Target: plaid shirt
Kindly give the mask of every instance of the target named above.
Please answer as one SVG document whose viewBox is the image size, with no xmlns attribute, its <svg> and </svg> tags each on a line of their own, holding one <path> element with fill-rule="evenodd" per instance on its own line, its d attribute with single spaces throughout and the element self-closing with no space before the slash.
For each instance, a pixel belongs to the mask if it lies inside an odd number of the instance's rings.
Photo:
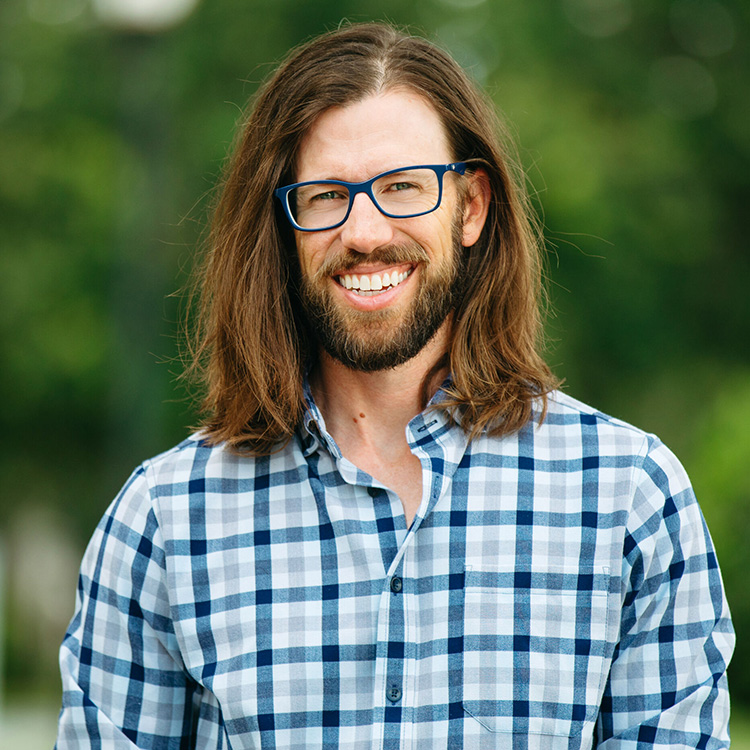
<svg viewBox="0 0 750 750">
<path fill-rule="evenodd" d="M 686 475 L 672 454 L 655 438 L 558 393 L 553 395 L 545 421 L 503 438 L 480 437 L 470 444 L 442 411 L 429 410 L 410 421 L 406 435 L 423 468 L 423 501 L 409 530 L 398 497 L 341 455 L 314 404 L 293 442 L 270 457 L 252 458 L 205 446 L 197 436 L 141 466 L 131 477 L 97 529 L 83 561 L 76 611 L 61 650 L 64 693 L 57 748 L 72 748 L 318 748 L 435 750 L 439 748 L 728 748 L 726 670 L 734 639 L 713 547 Z"/>
</svg>

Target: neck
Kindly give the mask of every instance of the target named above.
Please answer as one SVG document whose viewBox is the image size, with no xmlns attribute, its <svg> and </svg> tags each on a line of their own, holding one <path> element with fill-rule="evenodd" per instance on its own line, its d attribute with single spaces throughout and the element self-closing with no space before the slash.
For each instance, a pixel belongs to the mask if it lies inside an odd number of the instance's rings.
<svg viewBox="0 0 750 750">
<path fill-rule="evenodd" d="M 394 368 L 368 373 L 351 370 L 322 351 L 310 380 L 312 390 L 330 433 L 340 444 L 354 441 L 358 443 L 385 446 L 392 440 L 404 441 L 405 427 L 411 419 L 422 411 L 422 382 L 448 350 L 449 332 L 447 322 L 419 354 L 407 362 Z M 436 388 L 448 374 L 448 365 L 434 372 L 429 387 Z"/>
</svg>

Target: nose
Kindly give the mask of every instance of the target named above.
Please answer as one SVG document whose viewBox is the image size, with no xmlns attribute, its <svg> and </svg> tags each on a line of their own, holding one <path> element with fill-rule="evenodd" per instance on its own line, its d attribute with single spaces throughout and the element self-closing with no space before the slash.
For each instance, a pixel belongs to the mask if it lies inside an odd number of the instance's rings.
<svg viewBox="0 0 750 750">
<path fill-rule="evenodd" d="M 382 214 L 374 204 L 368 195 L 364 193 L 360 193 L 354 197 L 350 213 L 341 230 L 341 240 L 346 248 L 362 253 L 368 253 L 378 248 L 392 243 L 394 236 L 392 220 Z"/>
</svg>

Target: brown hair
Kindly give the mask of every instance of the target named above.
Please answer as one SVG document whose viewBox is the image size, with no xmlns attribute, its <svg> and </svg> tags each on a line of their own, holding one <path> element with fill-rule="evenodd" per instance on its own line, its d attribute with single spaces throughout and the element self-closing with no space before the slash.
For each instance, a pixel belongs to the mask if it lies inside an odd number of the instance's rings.
<svg viewBox="0 0 750 750">
<path fill-rule="evenodd" d="M 303 381 L 305 366 L 316 356 L 314 339 L 299 309 L 296 287 L 296 254 L 293 234 L 273 195 L 274 188 L 294 181 L 293 169 L 299 144 L 315 120 L 329 108 L 353 103 L 392 87 L 409 88 L 427 98 L 442 120 L 455 160 L 478 160 L 489 175 L 492 197 L 489 214 L 479 241 L 466 251 L 467 292 L 456 306 L 450 360 L 452 383 L 441 406 L 473 437 L 486 429 L 495 436 L 513 432 L 530 420 L 534 398 L 544 397 L 557 384 L 540 355 L 541 238 L 526 198 L 523 176 L 509 148 L 499 146 L 501 129 L 493 108 L 452 58 L 431 43 L 384 24 L 350 25 L 316 38 L 294 51 L 260 90 L 225 175 L 209 239 L 209 250 L 201 281 L 200 313 L 191 352 L 191 373 L 205 386 L 203 432 L 207 440 L 261 455 L 277 449 L 291 438 L 304 412 Z"/>
</svg>

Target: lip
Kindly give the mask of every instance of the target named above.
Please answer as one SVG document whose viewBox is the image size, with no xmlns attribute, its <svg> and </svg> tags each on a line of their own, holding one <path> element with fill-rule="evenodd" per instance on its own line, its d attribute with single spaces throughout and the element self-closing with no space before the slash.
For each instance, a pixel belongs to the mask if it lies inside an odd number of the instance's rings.
<svg viewBox="0 0 750 750">
<path fill-rule="evenodd" d="M 340 271 L 330 277 L 330 281 L 337 290 L 336 294 L 341 294 L 350 306 L 363 311 L 375 311 L 389 306 L 397 300 L 411 284 L 418 266 L 414 264 L 409 263 L 392 266 L 370 267 L 362 266 L 344 271 Z M 388 271 L 392 269 L 398 272 L 411 270 L 409 276 L 396 286 L 378 294 L 370 296 L 361 296 L 352 290 L 348 290 L 337 281 L 338 276 L 348 275 L 369 274 Z"/>
</svg>

